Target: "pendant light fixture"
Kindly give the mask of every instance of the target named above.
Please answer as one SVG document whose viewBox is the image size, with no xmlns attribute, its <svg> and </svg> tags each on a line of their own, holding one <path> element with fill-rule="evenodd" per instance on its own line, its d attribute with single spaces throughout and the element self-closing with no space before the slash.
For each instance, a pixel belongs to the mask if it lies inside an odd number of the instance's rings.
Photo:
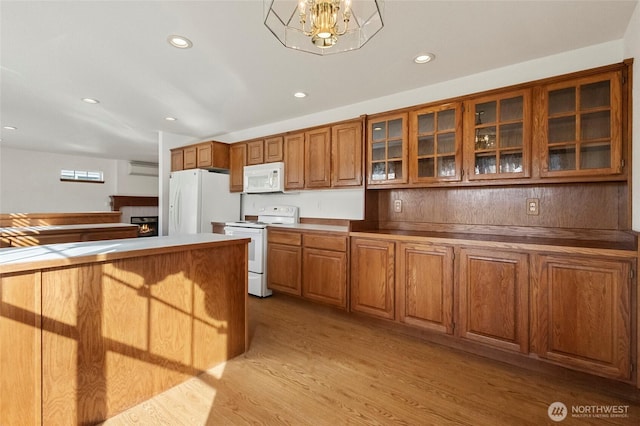
<svg viewBox="0 0 640 426">
<path fill-rule="evenodd" d="M 320 55 L 332 54 L 357 49 L 361 47 L 383 27 L 382 10 L 384 0 L 300 0 L 295 3 L 290 0 L 264 0 L 265 16 L 265 24 L 284 46 L 290 48 Z"/>
</svg>

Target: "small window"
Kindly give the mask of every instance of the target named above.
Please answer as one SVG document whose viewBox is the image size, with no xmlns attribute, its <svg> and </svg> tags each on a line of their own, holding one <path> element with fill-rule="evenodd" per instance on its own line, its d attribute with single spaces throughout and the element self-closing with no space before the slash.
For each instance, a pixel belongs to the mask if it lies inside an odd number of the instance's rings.
<svg viewBox="0 0 640 426">
<path fill-rule="evenodd" d="M 102 171 L 90 171 L 74 170 L 70 170 L 62 169 L 60 175 L 60 180 L 62 181 L 85 182 L 104 183 L 104 177 Z"/>
</svg>

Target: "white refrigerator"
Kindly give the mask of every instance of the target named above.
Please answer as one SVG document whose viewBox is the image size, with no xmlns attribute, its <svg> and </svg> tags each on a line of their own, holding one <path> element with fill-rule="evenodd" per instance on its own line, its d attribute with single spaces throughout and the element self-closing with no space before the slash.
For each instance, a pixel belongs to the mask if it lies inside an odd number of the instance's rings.
<svg viewBox="0 0 640 426">
<path fill-rule="evenodd" d="M 238 221 L 240 217 L 240 194 L 229 192 L 229 175 L 227 174 L 200 169 L 193 169 L 171 172 L 169 184 L 169 202 L 168 235 L 207 233 L 213 232 L 211 222 L 221 222 Z"/>
</svg>

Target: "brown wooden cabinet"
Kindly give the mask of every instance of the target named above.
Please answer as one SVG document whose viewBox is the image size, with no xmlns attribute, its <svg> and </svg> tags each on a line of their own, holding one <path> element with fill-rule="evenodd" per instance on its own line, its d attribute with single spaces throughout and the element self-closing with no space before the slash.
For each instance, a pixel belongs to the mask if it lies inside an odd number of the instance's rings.
<svg viewBox="0 0 640 426">
<path fill-rule="evenodd" d="M 331 185 L 331 130 L 328 126 L 323 128 L 315 129 L 305 132 L 305 146 L 304 150 L 305 154 L 304 172 L 305 180 L 305 188 L 329 188 Z"/>
<path fill-rule="evenodd" d="M 184 169 L 184 150 L 181 148 L 175 148 L 177 149 L 172 149 L 170 150 L 171 154 L 171 171 L 179 171 Z"/>
<path fill-rule="evenodd" d="M 411 325 L 450 334 L 453 334 L 453 287 L 454 281 L 453 248 L 449 247 L 407 242 L 398 242 L 397 261 L 397 304 L 399 321 Z"/>
<path fill-rule="evenodd" d="M 267 253 L 267 286 L 272 290 L 299 296 L 302 294 L 302 243 L 301 234 L 298 232 L 270 229 L 267 233 L 268 242 Z"/>
<path fill-rule="evenodd" d="M 175 171 L 199 168 L 208 169 L 229 169 L 229 145 L 224 143 L 212 141 L 208 141 L 171 150 L 171 171 Z"/>
<path fill-rule="evenodd" d="M 529 282 L 528 254 L 484 249 L 462 248 L 460 252 L 460 268 L 458 288 L 459 293 L 458 318 L 456 322 L 457 334 L 463 338 L 480 342 L 504 349 L 527 353 L 529 348 L 529 324 L 528 320 Z"/>
<path fill-rule="evenodd" d="M 532 350 L 543 358 L 559 364 L 602 376 L 618 379 L 629 380 L 631 372 L 631 273 L 632 267 L 631 262 L 600 257 L 585 257 L 570 255 L 541 255 L 535 258 L 535 277 L 533 281 L 532 320 Z"/>
<path fill-rule="evenodd" d="M 351 293 L 350 306 L 352 311 L 359 312 L 383 318 L 395 319 L 395 243 L 391 241 L 354 237 L 351 241 L 351 254 L 350 258 L 351 270 Z"/>
<path fill-rule="evenodd" d="M 229 156 L 230 174 L 230 192 L 242 192 L 244 188 L 243 185 L 243 169 L 247 162 L 247 143 L 235 143 L 230 146 Z"/>
<path fill-rule="evenodd" d="M 285 174 L 285 189 L 289 190 L 304 189 L 305 185 L 305 136 L 303 132 L 290 134 L 284 137 L 284 152 Z"/>
<path fill-rule="evenodd" d="M 284 140 L 283 136 L 274 136 L 276 137 L 271 137 L 264 140 L 264 163 L 278 162 L 282 162 L 284 159 L 284 149 L 283 151 Z"/>
<path fill-rule="evenodd" d="M 348 237 L 344 235 L 321 234 L 305 232 L 303 236 L 302 294 L 305 298 L 347 309 L 347 280 L 348 258 L 347 253 Z"/>
<path fill-rule="evenodd" d="M 362 168 L 363 162 L 362 149 L 363 145 L 362 132 L 362 120 L 358 120 L 332 126 L 331 131 L 331 187 L 342 187 L 361 186 L 363 173 Z"/>
<path fill-rule="evenodd" d="M 408 161 L 408 113 L 403 113 L 373 117 L 368 122 L 368 133 L 367 154 L 369 163 L 368 176 L 368 185 L 373 186 L 378 185 L 407 183 L 409 174 L 407 169 Z"/>
<path fill-rule="evenodd" d="M 255 165 L 264 163 L 264 141 L 262 140 L 253 141 L 247 142 L 247 165 Z"/>
<path fill-rule="evenodd" d="M 462 103 L 454 103 L 425 108 L 410 112 L 409 118 L 410 122 L 409 129 L 409 169 L 410 179 L 412 183 L 428 182 L 457 181 L 461 180 L 462 160 Z"/>
<path fill-rule="evenodd" d="M 623 169 L 622 158 L 622 70 L 550 84 L 543 88 L 538 108 L 542 115 L 540 137 L 541 175 L 545 177 L 570 176 L 591 176 L 621 174 Z"/>
<path fill-rule="evenodd" d="M 526 177 L 530 176 L 531 129 L 532 125 L 531 108 L 531 89 L 525 89 L 517 91 L 485 96 L 465 102 L 465 109 L 467 113 L 465 121 L 465 168 L 468 180 L 508 179 Z"/>
<path fill-rule="evenodd" d="M 189 146 L 184 148 L 184 170 L 197 168 L 197 148 L 194 144 L 194 146 Z"/>
</svg>

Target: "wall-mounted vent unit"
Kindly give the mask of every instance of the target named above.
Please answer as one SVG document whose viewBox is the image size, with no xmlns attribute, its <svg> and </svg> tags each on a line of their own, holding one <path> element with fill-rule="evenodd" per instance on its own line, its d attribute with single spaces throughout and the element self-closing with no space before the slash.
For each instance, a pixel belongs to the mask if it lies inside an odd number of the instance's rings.
<svg viewBox="0 0 640 426">
<path fill-rule="evenodd" d="M 158 176 L 158 163 L 135 161 L 129 161 L 129 175 L 146 176 Z"/>
</svg>

